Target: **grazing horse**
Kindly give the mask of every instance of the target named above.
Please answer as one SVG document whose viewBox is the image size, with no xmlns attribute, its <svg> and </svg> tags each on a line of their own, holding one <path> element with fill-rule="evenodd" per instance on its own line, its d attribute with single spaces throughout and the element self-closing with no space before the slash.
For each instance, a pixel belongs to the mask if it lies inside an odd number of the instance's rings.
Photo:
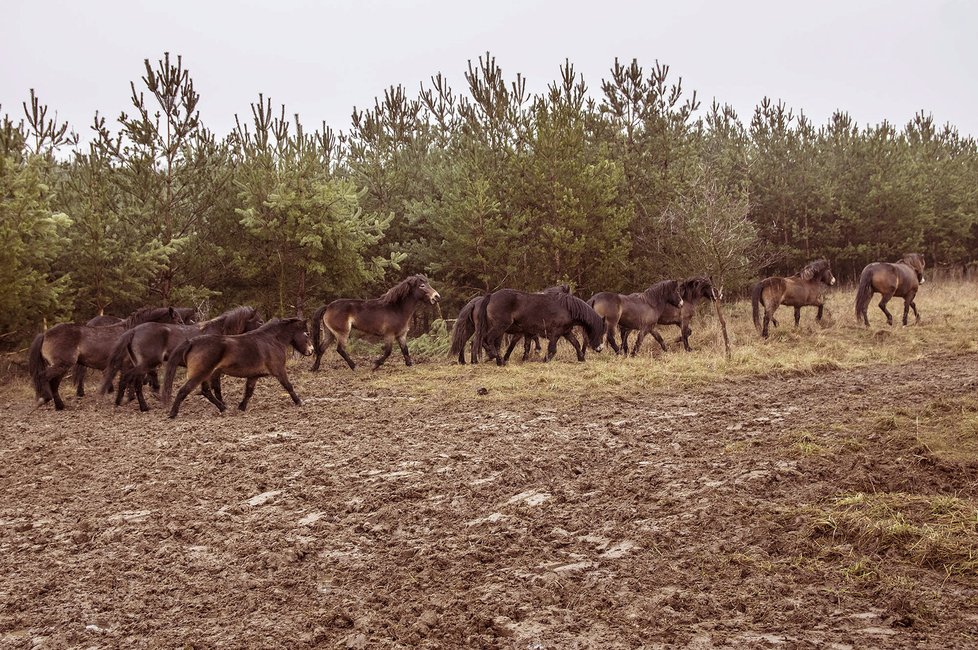
<svg viewBox="0 0 978 650">
<path fill-rule="evenodd" d="M 588 302 L 603 320 L 608 343 L 618 355 L 621 351 L 614 339 L 615 328 L 620 326 L 625 333 L 638 329 L 639 334 L 631 354 L 636 355 L 646 335 L 651 333 L 665 351 L 666 347 L 660 335 L 653 329 L 670 306 L 680 310 L 685 305 L 679 290 L 679 283 L 674 280 L 664 280 L 653 285 L 643 292 L 628 294 L 620 294 L 609 292 L 601 292 L 592 296 Z M 623 351 L 627 354 L 627 348 Z"/>
<path fill-rule="evenodd" d="M 680 327 L 680 336 L 677 341 L 682 341 L 685 351 L 693 351 L 688 341 L 691 333 L 690 323 L 700 302 L 705 299 L 713 302 L 722 298 L 721 292 L 714 287 L 710 278 L 700 276 L 687 278 L 680 283 L 679 291 L 683 301 L 682 307 L 676 307 L 668 303 L 658 320 L 658 325 L 675 325 Z M 627 354 L 628 350 L 627 342 L 629 330 L 620 326 L 623 352 Z"/>
<path fill-rule="evenodd" d="M 469 339 L 473 339 L 470 351 L 470 362 L 474 364 L 478 363 L 479 351 L 476 347 L 474 337 L 476 329 L 476 307 L 484 296 L 477 296 L 468 302 L 459 313 L 452 332 L 451 355 L 458 355 L 459 365 L 465 365 L 464 346 Z M 522 334 L 514 334 L 514 341 L 518 342 L 521 338 L 524 339 L 524 362 L 529 356 L 531 342 L 535 343 L 538 352 L 541 348 L 539 338 L 535 337 L 524 338 Z M 538 293 L 547 294 L 557 293 L 570 294 L 570 289 L 565 283 L 547 288 Z"/>
<path fill-rule="evenodd" d="M 777 328 L 778 323 L 774 316 L 776 310 L 782 304 L 794 307 L 795 326 L 799 325 L 802 306 L 818 306 L 816 320 L 820 322 L 823 316 L 824 302 L 826 289 L 836 283 L 827 260 L 821 259 L 809 263 L 797 274 L 787 277 L 769 277 L 757 283 L 752 290 L 752 313 L 755 326 L 764 338 L 769 336 L 769 323 L 773 323 Z M 763 328 L 760 317 L 760 306 L 764 307 Z"/>
<path fill-rule="evenodd" d="M 573 295 L 558 293 L 545 294 L 524 292 L 511 289 L 502 289 L 481 298 L 476 308 L 476 349 L 487 348 L 490 358 L 495 358 L 498 365 L 505 365 L 507 358 L 500 354 L 499 346 L 505 333 L 546 337 L 549 343 L 545 361 L 551 360 L 555 354 L 558 340 L 564 336 L 575 348 L 579 361 L 584 361 L 584 351 L 571 333 L 574 326 L 583 326 L 586 336 L 585 344 L 600 352 L 602 348 L 603 324 L 600 318 L 588 304 Z"/>
<path fill-rule="evenodd" d="M 72 366 L 104 369 L 116 341 L 128 329 L 144 322 L 184 323 L 179 309 L 170 308 L 143 308 L 130 315 L 124 322 L 114 325 L 92 327 L 67 323 L 57 325 L 36 336 L 31 345 L 28 354 L 29 372 L 32 378 L 38 405 L 54 400 L 56 410 L 61 410 L 65 407 L 58 391 L 60 383 Z M 78 395 L 82 397 L 84 375 L 82 371 L 77 372 Z"/>
<path fill-rule="evenodd" d="M 405 279 L 378 298 L 365 300 L 357 299 L 338 299 L 317 310 L 312 319 L 312 334 L 315 350 L 315 360 L 311 370 L 318 370 L 326 347 L 336 340 L 336 349 L 352 370 L 357 366 L 345 349 L 352 328 L 384 339 L 383 354 L 373 362 L 373 370 L 379 368 L 391 354 L 394 340 L 398 343 L 407 366 L 412 364 L 407 345 L 407 335 L 413 315 L 420 303 L 426 301 L 433 304 L 440 300 L 440 294 L 430 285 L 426 275 L 416 274 Z M 319 335 L 325 325 L 323 341 Z"/>
<path fill-rule="evenodd" d="M 255 330 L 242 334 L 229 336 L 215 335 L 200 335 L 186 341 L 176 348 L 167 363 L 162 394 L 163 404 L 169 404 L 177 367 L 183 365 L 187 367 L 187 380 L 178 392 L 168 416 L 175 418 L 183 400 L 199 386 L 207 399 L 223 413 L 226 409 L 225 404 L 212 393 L 209 382 L 219 374 L 246 378 L 245 394 L 238 407 L 241 411 L 245 411 L 259 378 L 271 375 L 277 379 L 298 406 L 301 402 L 286 374 L 287 351 L 290 346 L 305 356 L 313 354 L 313 345 L 306 331 L 306 320 L 297 318 L 271 320 Z"/>
<path fill-rule="evenodd" d="M 894 297 L 904 298 L 903 323 L 905 327 L 908 322 L 908 312 L 912 307 L 915 317 L 915 323 L 919 322 L 919 315 L 915 303 L 915 297 L 920 284 L 924 283 L 924 275 L 925 261 L 922 255 L 915 253 L 908 253 L 900 261 L 893 263 L 878 262 L 867 265 L 862 271 L 857 290 L 855 307 L 857 322 L 861 319 L 868 328 L 869 324 L 867 309 L 874 293 L 878 292 L 882 294 L 879 307 L 886 316 L 888 326 L 893 324 L 892 316 L 886 308 L 887 302 Z"/>
<path fill-rule="evenodd" d="M 122 372 L 115 404 L 121 405 L 124 388 L 128 385 L 130 393 L 134 392 L 141 411 L 148 411 L 142 388 L 146 376 L 164 363 L 178 346 L 193 337 L 203 334 L 232 335 L 241 334 L 256 329 L 262 325 L 262 321 L 255 307 L 242 306 L 228 311 L 213 319 L 194 325 L 175 325 L 159 323 L 144 323 L 125 332 L 117 342 L 113 350 L 99 390 L 100 394 L 107 393 L 116 374 Z M 215 379 L 213 387 L 218 400 L 222 399 L 219 379 Z"/>
</svg>

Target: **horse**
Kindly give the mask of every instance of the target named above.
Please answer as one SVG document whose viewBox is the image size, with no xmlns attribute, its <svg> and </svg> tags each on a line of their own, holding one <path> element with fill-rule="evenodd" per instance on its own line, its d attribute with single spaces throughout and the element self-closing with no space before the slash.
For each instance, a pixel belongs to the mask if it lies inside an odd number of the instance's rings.
<svg viewBox="0 0 978 650">
<path fill-rule="evenodd" d="M 175 325 L 159 323 L 144 323 L 125 332 L 116 343 L 104 373 L 99 393 L 104 394 L 111 389 L 111 384 L 116 374 L 122 372 L 115 403 L 120 406 L 123 396 L 123 389 L 128 385 L 131 396 L 134 392 L 141 411 L 148 411 L 142 388 L 146 376 L 164 363 L 179 345 L 193 337 L 203 334 L 234 335 L 254 330 L 262 325 L 262 320 L 254 307 L 242 306 L 228 311 L 213 319 L 194 325 Z M 222 400 L 219 379 L 215 379 L 213 387 L 217 398 Z"/>
<path fill-rule="evenodd" d="M 829 262 L 823 258 L 809 263 L 796 275 L 785 277 L 768 277 L 757 283 L 752 290 L 752 313 L 755 326 L 765 339 L 769 334 L 769 323 L 773 323 L 777 328 L 778 323 L 774 316 L 776 310 L 782 304 L 794 307 L 795 327 L 799 325 L 802 306 L 818 306 L 816 320 L 821 322 L 823 315 L 825 292 L 828 287 L 836 284 L 836 280 L 831 271 Z M 761 305 L 765 310 L 762 328 L 760 313 Z"/>
<path fill-rule="evenodd" d="M 705 299 L 715 301 L 722 298 L 721 292 L 713 286 L 711 279 L 707 277 L 699 276 L 685 279 L 679 284 L 679 292 L 683 302 L 682 307 L 676 307 L 668 302 L 658 320 L 658 325 L 675 325 L 680 327 L 680 336 L 675 340 L 683 343 L 684 349 L 688 352 L 693 351 L 688 341 L 691 333 L 690 323 L 700 302 Z M 620 326 L 621 342 L 622 351 L 627 355 L 628 351 L 627 341 L 630 330 Z"/>
<path fill-rule="evenodd" d="M 600 318 L 588 304 L 573 295 L 558 293 L 545 294 L 524 292 L 511 289 L 503 289 L 482 297 L 476 308 L 476 350 L 487 346 L 490 358 L 495 358 L 499 366 L 505 365 L 507 358 L 500 354 L 499 348 L 503 335 L 509 332 L 526 336 L 542 336 L 550 340 L 544 361 L 550 361 L 556 353 L 557 341 L 565 337 L 575 348 L 579 361 L 584 361 L 584 350 L 571 334 L 573 327 L 580 325 L 584 328 L 586 336 L 585 344 L 600 352 L 602 348 L 603 324 Z"/>
<path fill-rule="evenodd" d="M 327 346 L 336 340 L 336 349 L 352 370 L 357 366 L 345 349 L 352 328 L 384 339 L 383 354 L 372 363 L 374 371 L 383 364 L 392 352 L 393 342 L 397 341 L 407 366 L 412 364 L 406 340 L 412 317 L 419 304 L 424 301 L 434 304 L 440 300 L 440 294 L 431 286 L 427 277 L 417 273 L 405 279 L 387 291 L 383 296 L 373 299 L 338 299 L 316 311 L 312 319 L 312 335 L 315 351 L 315 360 L 311 369 L 315 371 L 319 369 L 322 356 Z"/>
<path fill-rule="evenodd" d="M 184 323 L 182 313 L 188 313 L 186 309 L 165 308 L 144 308 L 135 312 L 120 324 L 102 326 L 90 326 L 67 323 L 57 325 L 36 336 L 28 350 L 28 365 L 39 407 L 53 399 L 56 410 L 63 410 L 64 404 L 58 391 L 60 383 L 72 366 L 76 367 L 77 395 L 83 397 L 84 367 L 104 369 L 116 341 L 128 329 L 144 322 Z"/>
<path fill-rule="evenodd" d="M 617 355 L 622 352 L 614 339 L 614 329 L 619 326 L 626 334 L 632 330 L 640 330 L 631 356 L 636 355 L 646 335 L 650 333 L 665 351 L 665 344 L 660 335 L 654 329 L 669 306 L 679 309 L 683 308 L 684 302 L 679 290 L 679 283 L 674 280 L 664 280 L 653 285 L 643 292 L 628 294 L 619 294 L 611 292 L 600 292 L 592 296 L 587 302 L 603 320 L 608 343 Z"/>
<path fill-rule="evenodd" d="M 915 303 L 915 297 L 920 284 L 925 283 L 924 276 L 925 260 L 923 255 L 915 253 L 908 253 L 899 261 L 892 263 L 875 262 L 866 266 L 861 273 L 856 295 L 855 308 L 857 321 L 862 320 L 865 326 L 869 326 L 867 310 L 873 294 L 877 292 L 883 294 L 878 306 L 886 316 L 888 326 L 893 324 L 892 316 L 886 308 L 887 302 L 894 297 L 904 298 L 903 325 L 906 326 L 908 321 L 908 312 L 912 307 L 915 317 L 915 323 L 919 323 L 920 318 Z"/>
<path fill-rule="evenodd" d="M 451 349 L 451 355 L 458 355 L 459 365 L 465 365 L 464 346 L 469 339 L 473 339 L 470 351 L 470 363 L 477 364 L 479 357 L 479 352 L 475 345 L 474 337 L 476 329 L 476 307 L 484 296 L 477 296 L 468 302 L 459 313 L 452 332 Z M 524 338 L 522 334 L 514 334 L 514 341 L 524 340 L 524 351 L 523 360 L 526 361 L 529 356 L 531 342 L 535 344 L 537 352 L 541 350 L 539 337 Z M 538 293 L 547 294 L 561 293 L 570 294 L 570 288 L 565 283 L 544 289 Z"/>
<path fill-rule="evenodd" d="M 245 378 L 246 382 L 244 396 L 238 407 L 240 411 L 245 411 L 259 378 L 271 375 L 277 379 L 296 405 L 302 404 L 286 374 L 286 359 L 289 346 L 306 356 L 312 355 L 314 348 L 307 331 L 306 320 L 298 318 L 279 319 L 275 318 L 250 332 L 237 335 L 200 335 L 185 341 L 176 348 L 167 363 L 162 394 L 163 405 L 169 404 L 177 368 L 184 364 L 187 369 L 187 380 L 178 392 L 169 413 L 169 418 L 175 418 L 184 399 L 199 386 L 207 399 L 223 413 L 227 408 L 212 392 L 209 382 L 219 374 Z"/>
</svg>

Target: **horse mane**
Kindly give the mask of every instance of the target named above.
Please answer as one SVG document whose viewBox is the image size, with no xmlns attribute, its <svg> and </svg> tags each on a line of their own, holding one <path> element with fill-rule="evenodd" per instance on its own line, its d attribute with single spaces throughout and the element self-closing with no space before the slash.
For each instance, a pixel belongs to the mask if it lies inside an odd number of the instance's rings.
<svg viewBox="0 0 978 650">
<path fill-rule="evenodd" d="M 604 320 L 586 302 L 575 296 L 564 293 L 553 293 L 548 295 L 559 302 L 568 312 L 573 319 L 579 322 L 587 329 L 590 334 L 596 331 L 603 331 L 604 325 Z"/>
<path fill-rule="evenodd" d="M 923 255 L 916 253 L 906 253 L 898 263 L 903 263 L 909 266 L 915 270 L 922 273 L 925 267 L 925 261 Z"/>
<path fill-rule="evenodd" d="M 558 284 L 560 285 L 551 286 L 544 289 L 539 293 L 551 295 L 558 294 L 571 294 L 570 287 L 566 284 Z"/>
<path fill-rule="evenodd" d="M 702 287 L 706 284 L 713 284 L 707 276 L 694 276 L 684 279 L 680 285 L 680 294 L 684 301 L 689 301 L 691 302 L 700 297 Z"/>
<path fill-rule="evenodd" d="M 392 305 L 400 303 L 409 297 L 413 291 L 422 281 L 428 282 L 427 277 L 419 273 L 406 278 L 389 290 L 379 298 L 375 300 L 384 305 Z"/>
<path fill-rule="evenodd" d="M 646 289 L 642 294 L 650 303 L 655 303 L 664 302 L 668 293 L 678 291 L 679 283 L 675 280 L 663 280 Z"/>
<path fill-rule="evenodd" d="M 817 277 L 822 273 L 830 268 L 830 263 L 825 259 L 818 259 L 807 264 L 796 276 L 797 276 L 806 281 L 810 281 Z"/>
<path fill-rule="evenodd" d="M 127 328 L 150 321 L 157 317 L 162 313 L 168 311 L 168 307 L 143 307 L 138 309 L 128 316 L 124 322 Z"/>
<path fill-rule="evenodd" d="M 201 330 L 205 325 L 215 324 L 219 324 L 223 332 L 236 331 L 243 331 L 244 326 L 251 318 L 257 314 L 257 310 L 249 306 L 240 306 L 224 312 L 220 315 L 201 324 Z"/>
</svg>

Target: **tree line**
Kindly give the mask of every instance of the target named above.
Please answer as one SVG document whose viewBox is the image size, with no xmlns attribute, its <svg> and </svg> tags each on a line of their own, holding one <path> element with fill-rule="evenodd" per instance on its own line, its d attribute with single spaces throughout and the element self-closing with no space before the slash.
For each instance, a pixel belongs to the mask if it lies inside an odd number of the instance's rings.
<svg viewBox="0 0 978 650">
<path fill-rule="evenodd" d="M 502 285 L 533 290 L 565 281 L 581 291 L 637 291 L 662 278 L 709 274 L 728 290 L 737 291 L 764 273 L 792 273 L 816 256 L 829 258 L 839 278 L 852 278 L 869 261 L 895 259 L 908 250 L 925 254 L 929 264 L 962 264 L 975 259 L 978 245 L 978 155 L 975 140 L 921 112 L 901 127 L 886 122 L 860 127 L 842 110 L 821 126 L 781 103 L 764 98 L 746 120 L 715 100 L 707 107 L 661 64 L 615 63 L 593 92 L 568 60 L 544 93 L 531 94 L 521 74 L 508 77 L 489 53 L 468 65 L 460 92 L 439 73 L 413 91 L 392 86 L 369 107 L 354 109 L 347 130 L 308 125 L 263 94 L 237 116 L 234 131 L 219 137 L 203 125 L 197 108 L 200 96 L 181 56 L 145 62 L 142 78 L 130 84 L 130 107 L 112 120 L 96 112 L 88 138 L 80 138 L 31 91 L 20 116 L 0 120 L 0 347 L 18 347 L 45 323 L 127 312 L 143 304 L 194 304 L 213 312 L 233 304 L 250 303 L 272 314 L 307 314 L 328 299 L 375 294 L 408 273 L 426 272 L 452 305 Z"/>
</svg>

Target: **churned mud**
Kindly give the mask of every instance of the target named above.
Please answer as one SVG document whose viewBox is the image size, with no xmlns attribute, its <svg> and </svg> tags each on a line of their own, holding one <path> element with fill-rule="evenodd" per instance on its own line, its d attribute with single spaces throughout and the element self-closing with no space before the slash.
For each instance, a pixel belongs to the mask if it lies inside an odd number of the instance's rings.
<svg viewBox="0 0 978 650">
<path fill-rule="evenodd" d="M 961 354 L 886 366 L 720 382 L 685 393 L 631 387 L 618 396 L 565 400 L 454 393 L 450 383 L 440 395 L 372 388 L 365 372 L 353 376 L 338 367 L 314 374 L 296 369 L 293 380 L 305 404 L 296 408 L 274 381 L 262 380 L 248 412 L 221 416 L 201 398 L 188 399 L 177 421 L 87 398 L 68 400 L 68 410 L 35 409 L 25 385 L 0 387 L 0 643 L 1 647 L 555 647 L 973 647 L 978 641 L 978 575 L 883 560 L 873 581 L 848 569 L 862 552 L 819 522 L 818 509 L 846 494 L 884 492 L 955 496 L 974 504 L 978 483 L 975 465 L 942 461 L 914 441 L 866 424 L 897 408 L 976 393 L 977 355 Z M 234 400 L 242 387 L 230 379 L 224 391 Z M 425 372 L 393 364 L 381 372 Z"/>
</svg>

